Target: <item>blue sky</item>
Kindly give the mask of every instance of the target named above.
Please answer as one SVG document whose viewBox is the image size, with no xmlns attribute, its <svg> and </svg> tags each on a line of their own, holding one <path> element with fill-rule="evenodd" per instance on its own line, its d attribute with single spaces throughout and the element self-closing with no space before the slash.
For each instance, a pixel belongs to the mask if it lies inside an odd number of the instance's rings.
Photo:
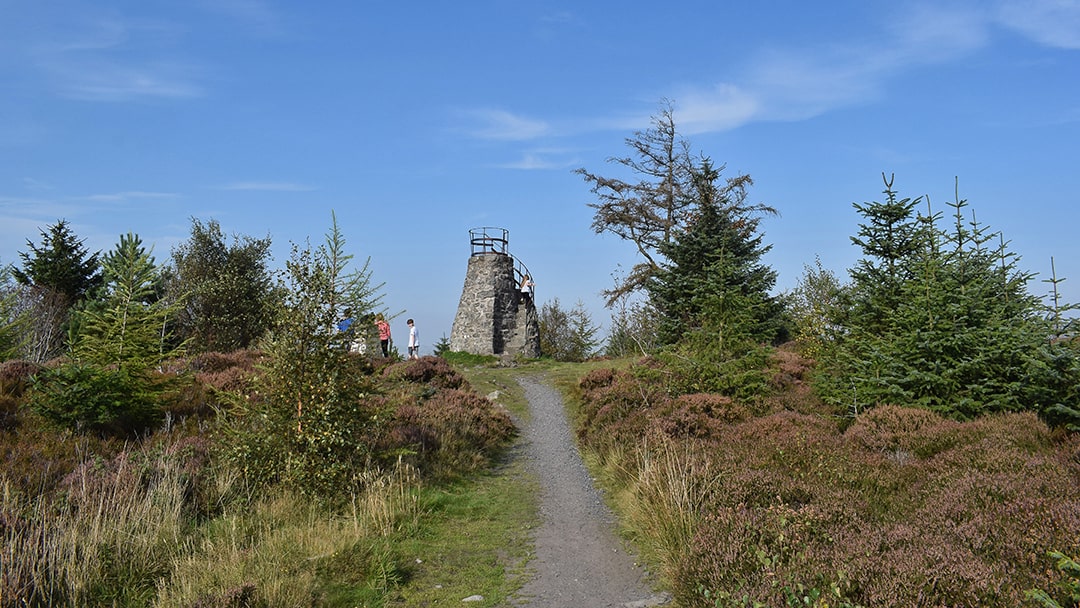
<svg viewBox="0 0 1080 608">
<path fill-rule="evenodd" d="M 415 317 L 426 347 L 450 332 L 469 256 L 468 229 L 493 225 L 510 230 L 510 250 L 533 270 L 539 301 L 584 302 L 599 325 L 610 320 L 598 293 L 612 284 L 612 273 L 636 263 L 632 245 L 591 231 L 593 196 L 575 169 L 629 178 L 605 159 L 626 154 L 624 139 L 647 126 L 665 98 L 674 103 L 676 124 L 695 150 L 755 180 L 750 200 L 775 206 L 781 214 L 762 223 L 780 290 L 792 288 L 815 257 L 843 277 L 859 255 L 850 242 L 859 221 L 851 203 L 881 200 L 882 172 L 893 173 L 901 196 L 927 196 L 938 211 L 954 198 L 956 180 L 981 222 L 1003 232 L 1024 268 L 1048 279 L 1052 255 L 1069 301 L 1080 301 L 1078 171 L 1080 132 L 1080 2 L 1073 0 L 954 2 L 526 2 L 286 2 L 282 0 L 0 0 L 0 262 L 13 263 L 42 229 L 64 217 L 91 250 L 109 250 L 129 230 L 151 244 L 159 261 L 190 234 L 190 218 L 217 219 L 226 233 L 273 238 L 275 265 L 284 265 L 291 243 L 322 242 L 334 212 L 358 263 L 369 256 L 390 312 L 405 311 L 394 323 L 395 337 L 404 339 L 406 317 Z"/>
</svg>

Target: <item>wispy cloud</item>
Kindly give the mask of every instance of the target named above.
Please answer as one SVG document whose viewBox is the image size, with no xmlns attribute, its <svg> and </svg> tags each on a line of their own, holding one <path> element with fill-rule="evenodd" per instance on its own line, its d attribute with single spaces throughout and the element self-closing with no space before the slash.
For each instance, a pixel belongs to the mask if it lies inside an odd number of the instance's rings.
<svg viewBox="0 0 1080 608">
<path fill-rule="evenodd" d="M 123 17 L 109 10 L 84 11 L 73 10 L 54 20 L 36 16 L 41 23 L 28 19 L 35 26 L 4 33 L 17 39 L 6 47 L 16 55 L 19 65 L 32 70 L 54 94 L 71 99 L 102 102 L 124 102 L 147 98 L 187 98 L 203 96 L 204 90 L 199 83 L 200 69 L 177 56 L 184 34 L 183 28 L 173 23 Z"/>
<path fill-rule="evenodd" d="M 1074 50 L 1080 48 L 1080 3 L 1076 0 L 1030 0 L 1018 1 L 1014 0 L 1000 3 L 995 15 L 999 24 L 1019 32 L 1040 44 L 1051 47 Z"/>
<path fill-rule="evenodd" d="M 26 190 L 37 191 L 52 190 L 54 187 L 50 184 L 41 180 L 29 177 L 23 177 L 23 186 Z"/>
<path fill-rule="evenodd" d="M 54 219 L 67 217 L 76 214 L 80 208 L 70 202 L 44 197 L 12 197 L 0 196 L 0 211 L 7 216 L 13 215 L 37 220 L 50 218 Z"/>
<path fill-rule="evenodd" d="M 219 189 L 233 191 L 268 191 L 291 192 L 301 192 L 312 191 L 316 189 L 315 187 L 306 185 L 288 182 L 267 182 L 245 181 L 231 183 L 223 186 Z"/>
<path fill-rule="evenodd" d="M 683 87 L 673 93 L 679 124 L 687 134 L 728 130 L 754 121 L 803 120 L 843 107 L 869 102 L 881 95 L 890 78 L 907 69 L 954 60 L 985 46 L 988 38 L 987 19 L 975 11 L 907 6 L 903 13 L 894 17 L 882 32 L 863 41 L 823 45 L 818 48 L 788 49 L 782 48 L 761 50 L 737 80 L 699 87 Z"/>
<path fill-rule="evenodd" d="M 153 65 L 122 65 L 101 61 L 73 61 L 54 64 L 50 66 L 57 89 L 64 97 L 85 101 L 122 102 L 145 98 L 194 98 L 204 95 L 203 89 L 187 73 L 188 69 L 183 66 L 161 64 Z"/>
<path fill-rule="evenodd" d="M 89 201 L 110 203 L 153 200 L 174 199 L 179 198 L 179 195 L 175 193 L 151 192 L 143 191 L 126 191 L 117 193 L 89 195 L 81 198 Z"/>
<path fill-rule="evenodd" d="M 525 151 L 517 161 L 501 164 L 497 168 L 524 170 L 538 170 L 565 169 L 574 166 L 579 162 L 565 150 L 561 149 L 550 148 Z"/>
<path fill-rule="evenodd" d="M 464 112 L 466 118 L 474 124 L 465 130 L 475 138 L 495 140 L 528 140 L 537 138 L 550 133 L 550 127 L 545 121 L 520 116 L 504 110 L 496 109 L 486 109 Z"/>
<path fill-rule="evenodd" d="M 284 31 L 283 22 L 278 13 L 266 2 L 262 0 L 200 0 L 199 5 L 203 10 L 224 16 L 243 25 L 248 32 L 253 31 L 261 35 L 275 35 L 280 34 Z"/>
<path fill-rule="evenodd" d="M 678 96 L 678 115 L 680 130 L 689 135 L 698 133 L 728 130 L 745 123 L 761 111 L 760 100 L 746 90 L 730 84 L 720 84 L 706 90 L 687 90 Z"/>
</svg>

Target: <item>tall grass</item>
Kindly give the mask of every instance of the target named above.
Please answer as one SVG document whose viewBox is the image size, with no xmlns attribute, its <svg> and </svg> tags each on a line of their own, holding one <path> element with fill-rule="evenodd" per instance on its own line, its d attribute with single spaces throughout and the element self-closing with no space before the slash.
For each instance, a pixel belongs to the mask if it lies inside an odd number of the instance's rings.
<svg viewBox="0 0 1080 608">
<path fill-rule="evenodd" d="M 131 457 L 118 458 L 109 480 L 104 484 L 93 466 L 80 467 L 68 480 L 68 491 L 64 500 L 58 502 L 39 497 L 28 499 L 14 492 L 8 480 L 0 480 L 0 510 L 6 521 L 2 529 L 4 554 L 0 577 L 3 606 L 29 604 L 82 606 L 108 599 L 120 605 L 144 603 L 153 596 L 155 579 L 166 574 L 169 561 L 184 545 L 184 511 L 188 484 L 178 461 L 163 458 L 153 480 L 143 479 Z"/>
<path fill-rule="evenodd" d="M 362 545 L 363 565 L 370 571 L 353 574 L 370 580 L 383 590 L 395 581 L 398 568 L 380 540 L 414 524 L 419 512 L 414 490 L 417 483 L 415 471 L 403 465 L 383 476 L 372 477 L 368 491 L 354 498 L 348 510 L 332 510 L 308 500 L 297 494 L 284 492 L 262 498 L 245 511 L 232 512 L 210 522 L 190 537 L 185 551 L 173 560 L 172 576 L 160 583 L 155 607 L 209 606 L 249 589 L 255 589 L 259 600 L 271 606 L 309 606 L 321 596 L 324 584 L 319 569 Z"/>
<path fill-rule="evenodd" d="M 681 445 L 668 441 L 657 441 L 651 444 L 647 443 L 634 450 L 635 466 L 624 474 L 627 485 L 624 495 L 630 500 L 622 500 L 630 525 L 644 540 L 643 546 L 653 561 L 659 564 L 659 574 L 666 580 L 672 580 L 678 572 L 679 558 L 692 541 L 701 519 L 719 485 L 717 478 L 710 470 L 712 462 L 690 444 Z"/>
<path fill-rule="evenodd" d="M 350 509 L 331 509 L 286 491 L 254 498 L 243 489 L 235 472 L 217 469 L 207 481 L 204 499 L 218 506 L 220 514 L 202 521 L 192 507 L 191 475 L 183 459 L 165 449 L 149 462 L 128 451 L 110 463 L 88 463 L 65 480 L 66 493 L 58 500 L 20 495 L 6 479 L 0 481 L 0 606 L 201 606 L 224 605 L 241 597 L 251 597 L 251 605 L 310 606 L 324 585 L 321 569 L 361 544 L 373 579 L 392 577 L 395 569 L 386 551 L 377 550 L 394 531 L 413 525 L 420 511 L 413 494 L 418 482 L 416 472 L 403 464 L 384 475 L 372 473 L 365 493 L 354 497 Z"/>
</svg>

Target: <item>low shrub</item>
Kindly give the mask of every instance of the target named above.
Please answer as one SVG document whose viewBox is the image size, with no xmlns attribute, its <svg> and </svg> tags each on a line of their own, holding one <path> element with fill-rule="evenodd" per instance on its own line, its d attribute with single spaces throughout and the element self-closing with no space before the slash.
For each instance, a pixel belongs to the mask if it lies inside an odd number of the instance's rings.
<svg viewBox="0 0 1080 608">
<path fill-rule="evenodd" d="M 383 375 L 386 380 L 410 383 L 420 385 L 428 385 L 434 388 L 445 389 L 459 389 L 467 387 L 467 381 L 443 359 L 439 357 L 425 356 L 418 360 L 411 360 L 392 364 L 383 369 Z"/>
<path fill-rule="evenodd" d="M 707 439 L 719 436 L 732 424 L 746 420 L 750 415 L 750 411 L 727 396 L 707 393 L 697 393 L 679 396 L 650 411 L 653 426 L 666 436 L 673 438 L 684 438 Z"/>
<path fill-rule="evenodd" d="M 22 424 L 16 432 L 0 432 L 0 478 L 21 495 L 51 497 L 65 477 L 90 458 L 111 458 L 123 449 L 123 441 L 90 435 L 73 434 L 70 430 L 51 427 L 38 422 Z"/>
<path fill-rule="evenodd" d="M 702 460 L 680 466 L 686 480 L 664 482 L 667 490 L 634 494 L 640 502 L 630 512 L 649 514 L 651 529 L 672 528 L 676 522 L 692 521 L 693 533 L 683 549 L 669 549 L 661 560 L 678 603 L 687 606 L 791 605 L 792 598 L 816 597 L 834 606 L 1022 606 L 1025 589 L 1048 588 L 1054 576 L 1040 563 L 1049 547 L 1080 550 L 1080 469 L 1072 440 L 1062 442 L 1033 414 L 997 415 L 963 423 L 948 421 L 928 411 L 879 408 L 842 434 L 831 419 L 788 412 L 731 423 L 705 441 L 692 437 L 675 437 L 680 444 L 709 446 L 693 452 Z M 706 503 L 692 500 L 681 506 L 670 497 L 687 495 L 685 487 L 708 488 Z"/>
<path fill-rule="evenodd" d="M 402 405 L 397 408 L 393 421 L 388 424 L 383 443 L 384 449 L 397 450 L 407 449 L 415 455 L 413 461 L 423 473 L 439 477 L 456 477 L 476 471 L 489 464 L 516 430 L 511 419 L 505 411 L 495 408 L 490 401 L 471 392 L 455 389 L 442 389 L 419 405 Z"/>
<path fill-rule="evenodd" d="M 952 447 L 946 437 L 955 437 L 959 424 L 946 419 L 940 415 L 927 409 L 889 405 L 882 405 L 869 410 L 859 415 L 845 433 L 849 440 L 870 451 L 900 455 L 918 454 L 925 457 Z"/>
<path fill-rule="evenodd" d="M 76 430 L 87 430 L 101 434 L 123 436 L 145 431 L 160 420 L 162 412 L 150 379 L 124 369 L 106 369 L 91 365 L 73 363 L 45 370 L 34 377 L 30 399 L 30 407 L 44 418 L 60 426 Z"/>
<path fill-rule="evenodd" d="M 0 432 L 9 431 L 13 430 L 18 426 L 20 407 L 21 403 L 19 399 L 8 395 L 0 395 Z"/>
<path fill-rule="evenodd" d="M 30 384 L 32 378 L 43 369 L 41 365 L 32 362 L 21 360 L 10 360 L 0 363 L 0 396 L 5 396 L 15 398 L 21 397 Z"/>
<path fill-rule="evenodd" d="M 170 413 L 180 416 L 209 416 L 215 408 L 226 405 L 235 396 L 249 396 L 254 394 L 259 365 L 266 359 L 260 350 L 243 349 L 227 353 L 213 352 L 201 353 L 189 361 L 186 368 L 194 372 L 194 381 L 183 386 L 182 395 L 169 406 Z"/>
<path fill-rule="evenodd" d="M 655 408 L 666 408 L 672 397 L 655 384 L 641 380 L 634 370 L 623 370 L 597 369 L 588 373 L 578 384 L 582 404 L 578 411 L 577 432 L 580 440 L 600 452 L 615 444 L 633 445 L 643 437 L 651 425 L 650 412 Z"/>
</svg>

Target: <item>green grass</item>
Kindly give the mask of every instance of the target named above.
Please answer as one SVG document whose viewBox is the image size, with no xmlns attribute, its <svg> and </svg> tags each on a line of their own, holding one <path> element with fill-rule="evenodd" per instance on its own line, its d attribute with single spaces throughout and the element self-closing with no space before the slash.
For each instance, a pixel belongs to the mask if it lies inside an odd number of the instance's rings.
<svg viewBox="0 0 1080 608">
<path fill-rule="evenodd" d="M 480 607 L 504 605 L 525 582 L 524 575 L 531 549 L 531 531 L 538 522 L 535 481 L 524 472 L 524 462 L 514 458 L 512 449 L 506 463 L 488 475 L 449 488 L 425 490 L 422 497 L 422 507 L 426 513 L 418 533 L 403 541 L 395 550 L 408 566 L 406 583 L 398 588 L 386 605 L 415 607 L 458 604 L 462 599 L 475 595 L 483 596 L 484 600 L 470 605 Z"/>
</svg>

